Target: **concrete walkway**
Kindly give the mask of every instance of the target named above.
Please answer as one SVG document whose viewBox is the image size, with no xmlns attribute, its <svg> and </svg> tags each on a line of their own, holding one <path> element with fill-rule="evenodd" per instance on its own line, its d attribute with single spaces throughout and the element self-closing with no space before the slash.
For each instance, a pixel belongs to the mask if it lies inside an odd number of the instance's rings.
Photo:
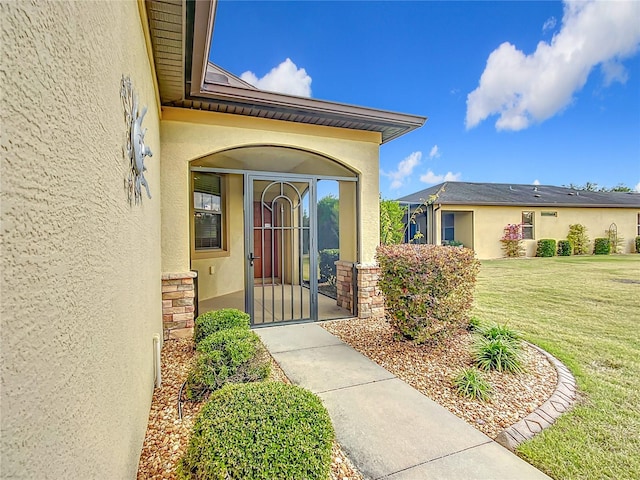
<svg viewBox="0 0 640 480">
<path fill-rule="evenodd" d="M 474 428 L 367 358 L 315 323 L 260 328 L 255 330 L 272 355 L 293 383 L 309 389 L 321 398 L 332 419 L 338 440 L 344 451 L 365 477 L 372 479 L 408 480 L 421 479 L 550 479 L 548 477 Z"/>
</svg>

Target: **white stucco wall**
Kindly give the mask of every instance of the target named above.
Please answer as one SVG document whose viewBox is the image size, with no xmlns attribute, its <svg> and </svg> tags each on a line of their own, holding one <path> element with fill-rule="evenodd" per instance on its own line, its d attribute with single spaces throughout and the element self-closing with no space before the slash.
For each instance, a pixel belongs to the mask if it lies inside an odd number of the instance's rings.
<svg viewBox="0 0 640 480">
<path fill-rule="evenodd" d="M 146 426 L 153 387 L 153 333 L 161 333 L 159 122 L 151 73 L 136 1 L 107 2 L 1 2 L 0 81 L 2 255 L 1 260 L 1 469 L 3 478 L 50 479 L 134 479 Z M 122 152 L 125 130 L 120 93 L 121 75 L 130 75 L 142 105 L 150 106 L 143 125 L 149 129 L 145 139 L 155 155 L 147 161 L 147 176 L 153 199 L 144 198 L 141 206 L 129 206 L 123 185 L 128 166 Z"/>
</svg>

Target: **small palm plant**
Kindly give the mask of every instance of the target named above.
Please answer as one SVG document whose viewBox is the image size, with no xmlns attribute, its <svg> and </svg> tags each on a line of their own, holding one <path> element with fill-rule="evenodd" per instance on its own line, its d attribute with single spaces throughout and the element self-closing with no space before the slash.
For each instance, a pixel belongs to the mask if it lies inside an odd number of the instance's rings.
<svg viewBox="0 0 640 480">
<path fill-rule="evenodd" d="M 453 384 L 456 390 L 459 395 L 470 399 L 476 399 L 482 401 L 489 401 L 491 394 L 491 386 L 481 373 L 476 368 L 464 368 L 453 378 Z"/>
</svg>

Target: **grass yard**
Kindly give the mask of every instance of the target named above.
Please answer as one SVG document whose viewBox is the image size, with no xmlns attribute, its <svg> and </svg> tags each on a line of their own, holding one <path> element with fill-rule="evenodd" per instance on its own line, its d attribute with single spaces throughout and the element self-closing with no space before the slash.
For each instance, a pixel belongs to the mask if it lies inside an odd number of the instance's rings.
<svg viewBox="0 0 640 480">
<path fill-rule="evenodd" d="M 526 339 L 540 346 L 558 358 L 573 372 L 582 395 L 580 402 L 570 413 L 564 415 L 550 428 L 517 450 L 522 457 L 555 479 L 627 479 L 640 478 L 640 255 L 565 257 L 483 261 L 478 283 L 474 313 L 480 319 L 507 324 L 521 331 Z"/>
</svg>

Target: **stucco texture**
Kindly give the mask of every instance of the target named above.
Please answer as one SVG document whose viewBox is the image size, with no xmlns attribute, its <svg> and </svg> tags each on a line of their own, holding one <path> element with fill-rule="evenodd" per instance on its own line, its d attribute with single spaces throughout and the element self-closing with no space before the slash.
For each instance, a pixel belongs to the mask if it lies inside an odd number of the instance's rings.
<svg viewBox="0 0 640 480">
<path fill-rule="evenodd" d="M 180 112 L 170 108 L 164 108 L 161 125 L 162 139 L 162 268 L 165 273 L 184 272 L 190 269 L 189 212 L 189 165 L 191 161 L 229 149 L 252 145 L 290 147 L 322 155 L 349 167 L 360 174 L 360 214 L 357 227 L 362 231 L 359 260 L 363 263 L 374 263 L 375 249 L 379 242 L 378 212 L 379 180 L 379 135 L 368 132 L 352 132 L 334 128 L 298 125 L 283 121 L 260 119 L 208 112 Z M 242 263 L 233 263 L 238 269 L 237 278 L 242 279 Z M 227 283 L 232 278 L 227 275 L 219 278 Z M 216 280 L 206 279 L 207 284 Z M 269 171 L 269 165 L 265 165 L 265 171 Z"/>
<path fill-rule="evenodd" d="M 536 256 L 537 240 L 548 238 L 558 240 L 566 239 L 571 224 L 583 224 L 587 229 L 587 233 L 593 249 L 593 240 L 598 237 L 606 237 L 606 231 L 613 222 L 617 225 L 618 233 L 624 240 L 623 253 L 634 252 L 634 242 L 637 232 L 637 216 L 640 210 L 632 208 L 589 208 L 545 207 L 510 207 L 488 206 L 455 206 L 443 205 L 440 211 L 454 212 L 458 211 L 473 212 L 472 217 L 465 216 L 465 220 L 472 219 L 473 247 L 479 259 L 499 258 L 503 256 L 500 240 L 505 225 L 520 223 L 523 211 L 534 211 L 534 240 L 524 240 L 526 257 Z M 459 235 L 468 236 L 468 227 L 471 222 L 463 227 L 456 222 L 456 239 L 468 245 Z M 440 241 L 440 214 L 435 230 Z M 557 216 L 542 216 L 542 212 L 557 212 Z"/>
<path fill-rule="evenodd" d="M 1 201 L 2 236 L 1 357 L 1 465 L 3 478 L 56 479 L 114 479 L 135 478 L 153 390 L 153 334 L 162 332 L 161 317 L 159 123 L 154 91 L 137 2 L 1 2 L 0 7 L 1 35 Z M 120 95 L 121 75 L 130 75 L 142 105 L 150 106 L 143 125 L 147 129 L 146 142 L 155 155 L 147 160 L 146 175 L 153 197 L 130 207 L 124 186 L 128 166 L 122 152 L 126 132 Z"/>
</svg>

